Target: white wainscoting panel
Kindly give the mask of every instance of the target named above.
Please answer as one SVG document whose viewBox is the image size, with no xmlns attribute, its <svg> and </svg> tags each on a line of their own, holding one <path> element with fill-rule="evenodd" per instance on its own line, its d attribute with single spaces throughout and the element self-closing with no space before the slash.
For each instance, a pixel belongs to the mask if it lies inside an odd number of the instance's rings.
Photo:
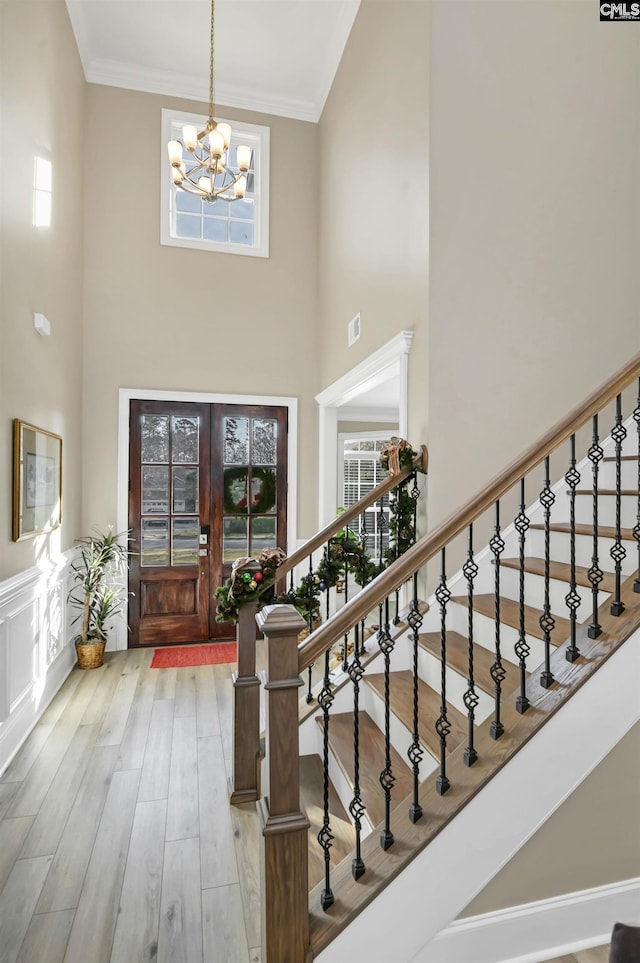
<svg viewBox="0 0 640 963">
<path fill-rule="evenodd" d="M 70 584 L 70 564 L 73 550 L 44 565 L 30 569 L 0 583 L 0 774 L 5 769 L 73 667 L 76 661 L 71 622 L 73 616 L 66 601 Z"/>
</svg>

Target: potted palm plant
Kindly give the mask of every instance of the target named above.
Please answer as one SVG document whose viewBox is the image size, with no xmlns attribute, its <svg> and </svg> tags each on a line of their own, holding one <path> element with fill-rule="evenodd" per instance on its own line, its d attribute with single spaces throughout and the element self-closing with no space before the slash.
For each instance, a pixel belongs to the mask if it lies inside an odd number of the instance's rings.
<svg viewBox="0 0 640 963">
<path fill-rule="evenodd" d="M 115 534 L 110 528 L 107 532 L 98 531 L 92 535 L 79 540 L 79 552 L 72 564 L 74 586 L 69 593 L 68 602 L 81 611 L 76 620 L 81 620 L 81 631 L 74 639 L 79 667 L 83 669 L 95 668 L 103 665 L 103 656 L 107 638 L 108 621 L 121 611 L 127 590 L 122 577 L 128 568 L 129 551 L 126 535 Z"/>
</svg>

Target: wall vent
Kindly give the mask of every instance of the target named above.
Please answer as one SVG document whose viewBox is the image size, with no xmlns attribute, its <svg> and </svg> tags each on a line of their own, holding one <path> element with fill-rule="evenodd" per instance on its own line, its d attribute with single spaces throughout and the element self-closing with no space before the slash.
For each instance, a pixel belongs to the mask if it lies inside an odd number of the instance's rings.
<svg viewBox="0 0 640 963">
<path fill-rule="evenodd" d="M 360 337 L 361 329 L 361 325 L 360 312 L 348 323 L 348 346 L 350 347 Z"/>
</svg>

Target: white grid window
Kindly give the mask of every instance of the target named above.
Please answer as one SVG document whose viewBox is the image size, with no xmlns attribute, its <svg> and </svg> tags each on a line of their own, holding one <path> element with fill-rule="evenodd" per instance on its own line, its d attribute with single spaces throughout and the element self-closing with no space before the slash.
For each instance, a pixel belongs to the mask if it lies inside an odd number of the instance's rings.
<svg viewBox="0 0 640 963">
<path fill-rule="evenodd" d="M 371 491 L 386 478 L 386 473 L 380 466 L 379 453 L 389 441 L 383 439 L 343 438 L 342 504 L 345 509 L 349 508 Z M 378 560 L 388 547 L 389 539 L 389 494 L 377 501 L 350 524 L 355 534 L 367 533 L 365 544 L 367 553 L 373 560 Z"/>
<path fill-rule="evenodd" d="M 231 201 L 219 200 L 208 202 L 175 186 L 172 180 L 166 145 L 171 140 L 182 141 L 182 129 L 187 123 L 203 130 L 207 122 L 207 117 L 162 110 L 161 224 L 161 244 L 254 256 L 268 257 L 269 193 L 269 128 L 247 124 L 241 125 L 227 120 L 232 129 L 232 139 L 227 158 L 227 165 L 232 172 L 236 169 L 236 147 L 242 143 L 251 149 L 251 163 L 247 178 L 247 190 L 244 198 Z"/>
</svg>

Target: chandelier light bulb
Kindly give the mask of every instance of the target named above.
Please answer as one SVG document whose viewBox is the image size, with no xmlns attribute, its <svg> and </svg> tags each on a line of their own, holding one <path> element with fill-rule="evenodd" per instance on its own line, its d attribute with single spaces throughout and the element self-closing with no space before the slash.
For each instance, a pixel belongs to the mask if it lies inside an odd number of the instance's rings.
<svg viewBox="0 0 640 963">
<path fill-rule="evenodd" d="M 182 186 L 183 180 L 183 175 L 180 169 L 175 166 L 172 170 L 173 183 L 178 186 Z"/>
<path fill-rule="evenodd" d="M 234 187 L 234 194 L 236 198 L 244 198 L 246 190 L 247 181 L 246 176 L 243 175 L 235 182 Z"/>
<path fill-rule="evenodd" d="M 171 166 L 175 168 L 179 168 L 183 159 L 182 150 L 182 146 L 179 141 L 173 140 L 168 143 L 168 152 Z"/>
<path fill-rule="evenodd" d="M 186 150 L 192 152 L 196 149 L 198 141 L 197 138 L 197 127 L 190 125 L 185 125 L 183 128 L 183 141 Z"/>
<path fill-rule="evenodd" d="M 224 149 L 228 150 L 231 142 L 231 138 L 232 132 L 230 125 L 226 123 L 219 123 L 216 128 L 219 133 L 223 136 L 224 142 Z"/>
<path fill-rule="evenodd" d="M 237 161 L 239 170 L 246 173 L 249 169 L 251 160 L 251 149 L 246 146 L 237 146 Z"/>
<path fill-rule="evenodd" d="M 202 193 L 208 195 L 211 191 L 211 186 L 212 182 L 210 178 L 206 177 L 200 177 L 198 181 L 198 186 Z"/>
<path fill-rule="evenodd" d="M 209 136 L 209 146 L 212 156 L 217 160 L 221 158 L 225 148 L 225 142 L 223 134 L 217 129 L 210 131 Z"/>
</svg>

